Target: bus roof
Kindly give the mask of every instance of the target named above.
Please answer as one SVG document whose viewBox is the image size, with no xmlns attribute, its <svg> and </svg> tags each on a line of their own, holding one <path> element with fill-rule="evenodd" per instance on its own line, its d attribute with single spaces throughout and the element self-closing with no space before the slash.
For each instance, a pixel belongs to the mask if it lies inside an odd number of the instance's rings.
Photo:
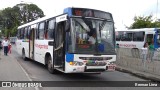
<svg viewBox="0 0 160 90">
<path fill-rule="evenodd" d="M 60 15 L 66 14 L 70 16 L 79 16 L 90 17 L 94 17 L 108 19 L 113 20 L 112 15 L 111 13 L 99 10 L 86 8 L 82 8 L 68 7 L 69 8 L 65 8 L 62 14 L 50 16 L 46 16 L 30 22 L 22 25 L 17 28 L 19 29 L 25 27 L 29 25 L 32 25 L 38 22 L 39 22 L 52 18 L 56 17 Z M 82 13 L 79 13 L 80 12 Z"/>
<path fill-rule="evenodd" d="M 143 31 L 154 31 L 158 29 L 160 29 L 160 28 L 141 28 L 139 29 L 132 29 L 122 30 L 118 30 L 115 32 L 122 31 L 136 31 L 134 32 Z"/>
<path fill-rule="evenodd" d="M 41 18 L 40 18 L 36 20 L 30 22 L 22 25 L 18 27 L 18 29 L 21 28 L 26 27 L 24 26 L 32 25 L 38 22 L 45 21 L 43 20 L 49 19 L 54 17 L 56 16 L 46 16 Z"/>
<path fill-rule="evenodd" d="M 87 17 L 91 17 L 105 19 L 113 20 L 112 15 L 111 13 L 99 10 L 87 8 L 83 8 L 71 7 L 67 7 L 69 8 L 65 8 L 63 12 L 64 13 L 66 13 L 70 16 L 76 16 Z"/>
</svg>

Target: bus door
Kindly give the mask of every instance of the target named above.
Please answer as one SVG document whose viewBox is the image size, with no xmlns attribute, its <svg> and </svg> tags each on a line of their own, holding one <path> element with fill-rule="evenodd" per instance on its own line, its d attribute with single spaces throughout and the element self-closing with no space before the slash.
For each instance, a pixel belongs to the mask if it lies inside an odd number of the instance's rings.
<svg viewBox="0 0 160 90">
<path fill-rule="evenodd" d="M 34 39 L 35 31 L 33 27 L 30 32 L 30 36 L 29 34 L 30 38 L 29 43 L 29 57 L 30 59 L 34 59 L 34 41 L 35 37 Z"/>
<path fill-rule="evenodd" d="M 67 19 L 63 18 L 64 16 L 63 15 L 56 18 L 56 25 L 55 36 L 55 40 L 54 38 L 55 42 L 55 44 L 54 47 L 55 45 L 54 50 L 54 65 L 60 67 L 64 72 L 65 60 L 65 21 Z M 63 20 L 58 21 L 59 19 L 60 18 L 65 20 Z"/>
<path fill-rule="evenodd" d="M 150 45 L 153 39 L 154 39 L 153 34 L 146 34 L 146 42 Z"/>
</svg>

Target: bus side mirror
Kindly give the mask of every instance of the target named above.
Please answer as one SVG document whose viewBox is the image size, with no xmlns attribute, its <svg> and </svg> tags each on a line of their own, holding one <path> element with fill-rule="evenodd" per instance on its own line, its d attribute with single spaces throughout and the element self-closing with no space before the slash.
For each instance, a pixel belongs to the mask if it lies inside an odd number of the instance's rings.
<svg viewBox="0 0 160 90">
<path fill-rule="evenodd" d="M 68 32 L 70 31 L 70 21 L 68 19 L 65 24 L 65 31 Z"/>
</svg>

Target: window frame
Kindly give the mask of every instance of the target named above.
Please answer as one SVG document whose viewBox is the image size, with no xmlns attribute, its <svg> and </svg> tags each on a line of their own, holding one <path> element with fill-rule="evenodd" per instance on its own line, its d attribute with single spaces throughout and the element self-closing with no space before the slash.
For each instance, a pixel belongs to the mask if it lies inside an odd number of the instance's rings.
<svg viewBox="0 0 160 90">
<path fill-rule="evenodd" d="M 38 26 L 37 39 L 43 40 L 44 39 L 45 29 L 45 21 L 43 21 L 39 23 Z M 42 27 L 41 29 L 41 25 L 43 25 Z M 42 31 L 42 36 L 41 34 Z"/>
</svg>

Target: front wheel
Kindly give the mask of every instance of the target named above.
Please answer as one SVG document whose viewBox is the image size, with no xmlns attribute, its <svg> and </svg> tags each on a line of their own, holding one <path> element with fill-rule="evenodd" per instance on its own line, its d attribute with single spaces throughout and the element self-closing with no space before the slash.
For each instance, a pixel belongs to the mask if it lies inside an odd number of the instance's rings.
<svg viewBox="0 0 160 90">
<path fill-rule="evenodd" d="M 54 72 L 55 74 L 55 71 L 52 63 L 51 56 L 49 56 L 48 59 L 48 71 L 53 74 Z"/>
</svg>

